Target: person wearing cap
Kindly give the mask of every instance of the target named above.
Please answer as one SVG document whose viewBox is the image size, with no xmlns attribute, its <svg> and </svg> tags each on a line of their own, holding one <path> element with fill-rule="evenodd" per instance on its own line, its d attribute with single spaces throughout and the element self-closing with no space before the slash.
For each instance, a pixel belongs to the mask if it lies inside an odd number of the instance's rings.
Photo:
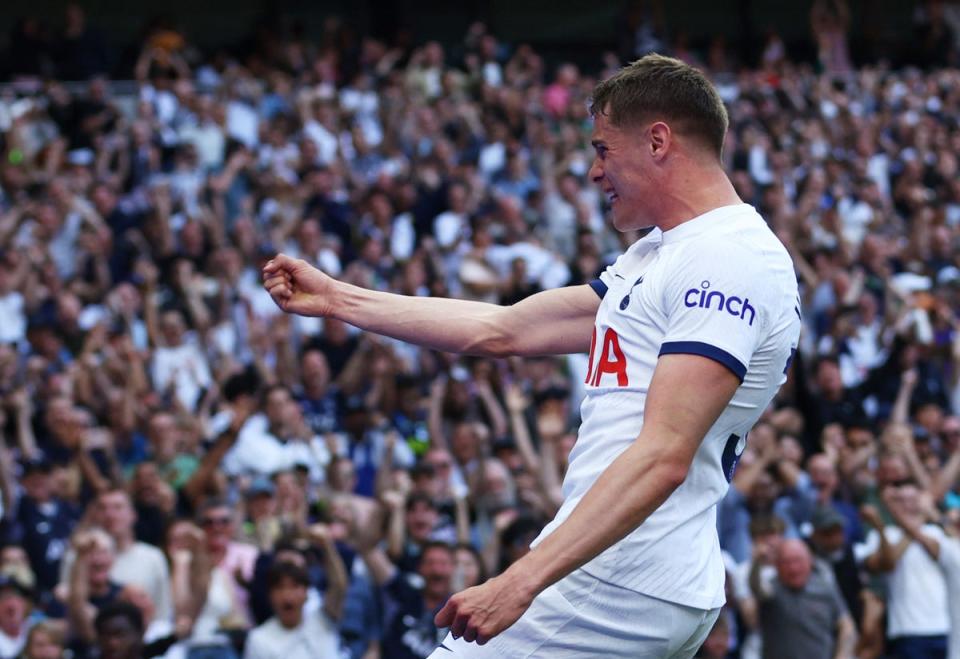
<svg viewBox="0 0 960 659">
<path fill-rule="evenodd" d="M 848 519 L 832 505 L 826 504 L 817 507 L 811 516 L 810 522 L 811 530 L 808 543 L 815 558 L 832 568 L 835 579 L 854 620 L 859 624 L 862 617 L 863 609 L 861 597 L 863 587 L 858 566 L 853 553 L 853 544 L 847 537 L 846 528 L 848 524 Z"/>
<path fill-rule="evenodd" d="M 268 551 L 280 536 L 282 532 L 281 522 L 277 515 L 277 503 L 275 495 L 276 489 L 271 479 L 264 476 L 256 476 L 244 492 L 246 507 L 246 519 L 241 528 L 241 539 L 256 546 L 262 551 Z"/>
<path fill-rule="evenodd" d="M 60 564 L 68 545 L 71 534 L 80 517 L 80 510 L 69 502 L 62 500 L 56 493 L 52 475 L 53 465 L 44 458 L 24 462 L 20 481 L 23 491 L 16 506 L 15 519 L 22 535 L 21 543 L 28 556 L 31 567 L 36 577 L 38 590 L 50 592 L 60 580 Z"/>
<path fill-rule="evenodd" d="M 33 595 L 30 589 L 16 578 L 3 573 L 0 577 L 0 657 L 15 657 L 25 646 L 30 626 L 30 615 Z"/>
</svg>

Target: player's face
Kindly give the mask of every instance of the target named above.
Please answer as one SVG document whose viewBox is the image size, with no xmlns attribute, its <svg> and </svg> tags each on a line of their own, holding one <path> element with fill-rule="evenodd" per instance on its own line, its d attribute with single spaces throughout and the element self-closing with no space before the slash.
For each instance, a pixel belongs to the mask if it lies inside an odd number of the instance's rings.
<svg viewBox="0 0 960 659">
<path fill-rule="evenodd" d="M 648 142 L 649 127 L 639 126 L 627 128 L 616 127 L 601 113 L 596 113 L 591 141 L 595 149 L 595 157 L 588 175 L 592 181 L 598 185 L 610 205 L 614 227 L 620 231 L 645 228 L 654 225 L 651 209 L 656 199 L 656 182 L 651 180 L 654 173 Z"/>
</svg>

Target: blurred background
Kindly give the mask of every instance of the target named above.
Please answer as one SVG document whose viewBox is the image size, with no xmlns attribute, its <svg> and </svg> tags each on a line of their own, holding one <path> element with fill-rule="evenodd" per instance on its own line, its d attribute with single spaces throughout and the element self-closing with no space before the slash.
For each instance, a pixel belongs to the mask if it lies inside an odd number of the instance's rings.
<svg viewBox="0 0 960 659">
<path fill-rule="evenodd" d="M 586 176 L 591 163 L 589 99 L 596 83 L 645 53 L 664 52 L 702 69 L 716 85 L 731 115 L 723 162 L 741 198 L 758 209 L 793 257 L 802 297 L 803 335 L 786 384 L 752 431 L 716 520 L 727 569 L 728 603 L 698 657 L 784 659 L 960 656 L 960 75 L 960 1 L 632 2 L 305 2 L 63 2 L 4 0 L 0 28 L 0 658 L 426 658 L 444 635 L 432 615 L 452 593 L 497 574 L 519 558 L 559 506 L 567 457 L 576 439 L 588 357 L 483 359 L 436 353 L 359 331 L 335 320 L 282 315 L 259 284 L 262 265 L 281 250 L 355 285 L 410 295 L 439 295 L 509 305 L 544 289 L 591 282 L 641 235 L 611 229 L 604 199 Z"/>
</svg>

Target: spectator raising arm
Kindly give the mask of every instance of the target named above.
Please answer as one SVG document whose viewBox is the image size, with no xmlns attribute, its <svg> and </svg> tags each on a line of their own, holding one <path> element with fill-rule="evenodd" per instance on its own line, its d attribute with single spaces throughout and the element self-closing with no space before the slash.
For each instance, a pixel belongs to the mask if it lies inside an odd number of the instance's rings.
<svg viewBox="0 0 960 659">
<path fill-rule="evenodd" d="M 935 561 L 939 560 L 940 548 L 940 544 L 936 539 L 923 532 L 920 524 L 908 515 L 906 515 L 897 501 L 893 497 L 885 496 L 884 502 L 895 524 L 902 528 L 905 534 L 907 541 L 916 541 L 930 556 Z"/>
<path fill-rule="evenodd" d="M 232 405 L 233 417 L 228 428 L 217 439 L 213 445 L 203 457 L 197 469 L 183 488 L 184 494 L 196 505 L 209 490 L 216 472 L 220 467 L 223 459 L 235 444 L 242 426 L 257 408 L 257 403 L 251 396 L 241 395 Z"/>
<path fill-rule="evenodd" d="M 308 536 L 312 544 L 322 551 L 325 572 L 327 579 L 327 588 L 324 593 L 323 604 L 324 611 L 332 620 L 337 621 L 341 620 L 348 582 L 348 578 L 344 564 L 330 534 L 329 528 L 324 524 L 314 524 L 308 530 Z"/>
<path fill-rule="evenodd" d="M 875 507 L 868 505 L 861 508 L 861 518 L 871 526 L 878 535 L 879 539 L 879 545 L 876 551 L 864 559 L 864 565 L 869 571 L 874 573 L 889 572 L 894 569 L 899 558 L 909 542 L 908 536 L 895 546 L 890 544 L 887 539 L 883 522 L 879 512 Z"/>
</svg>

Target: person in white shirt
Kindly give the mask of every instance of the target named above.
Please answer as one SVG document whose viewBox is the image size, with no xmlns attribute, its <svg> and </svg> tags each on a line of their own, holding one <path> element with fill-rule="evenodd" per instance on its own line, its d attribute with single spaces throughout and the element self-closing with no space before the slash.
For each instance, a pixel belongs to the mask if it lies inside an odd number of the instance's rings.
<svg viewBox="0 0 960 659">
<path fill-rule="evenodd" d="M 960 659 L 960 538 L 945 535 L 940 527 L 925 523 L 917 508 L 916 485 L 908 485 L 885 492 L 884 502 L 896 526 L 887 527 L 885 535 L 897 544 L 888 548 L 889 559 L 894 559 L 899 552 L 900 558 L 890 576 L 890 623 L 892 636 L 895 623 L 902 633 L 904 627 L 903 618 L 910 613 L 901 610 L 909 603 L 915 607 L 913 621 L 935 626 L 936 635 L 925 634 L 928 630 L 920 630 L 919 643 L 926 645 L 935 644 L 935 651 L 943 652 L 943 627 L 945 615 L 948 633 L 945 656 L 949 659 Z M 936 574 L 929 569 L 931 564 L 939 566 L 945 586 L 947 606 L 943 607 L 943 591 Z M 902 636 L 894 641 L 899 647 L 915 641 L 910 637 Z M 894 621 L 895 609 L 898 620 Z M 914 595 L 904 592 L 909 589 Z"/>
<path fill-rule="evenodd" d="M 721 151 L 729 120 L 719 95 L 702 73 L 678 60 L 652 54 L 630 64 L 596 87 L 592 103 L 594 160 L 589 175 L 611 205 L 614 227 L 622 232 L 651 229 L 593 283 L 545 291 L 507 308 L 461 300 L 403 297 L 354 287 L 332 279 L 305 263 L 280 254 L 264 266 L 264 284 L 280 308 L 289 313 L 335 317 L 364 329 L 442 351 L 491 356 L 590 353 L 586 397 L 581 407 L 582 423 L 563 484 L 564 505 L 527 554 L 501 575 L 452 596 L 435 621 L 452 630 L 431 657 L 576 656 L 635 657 L 691 657 L 711 629 L 724 601 L 724 569 L 716 531 L 716 504 L 725 494 L 748 432 L 784 381 L 800 334 L 796 273 L 785 249 L 753 207 L 743 204 L 722 168 Z"/>
<path fill-rule="evenodd" d="M 188 410 L 193 410 L 204 390 L 212 384 L 212 378 L 206 358 L 199 347 L 186 339 L 186 325 L 181 311 L 167 311 L 160 317 L 158 339 L 162 336 L 162 344 L 155 347 L 151 367 L 152 380 L 156 391 L 166 392 L 170 387 L 182 405 Z"/>
<path fill-rule="evenodd" d="M 323 657 L 338 658 L 340 651 L 340 639 L 337 623 L 340 619 L 347 583 L 345 568 L 326 527 L 322 525 L 314 525 L 309 532 L 311 542 L 322 548 L 329 584 L 318 611 L 308 606 L 309 578 L 305 566 L 285 559 L 273 564 L 268 575 L 268 594 L 275 615 L 249 633 L 245 646 L 244 659 L 311 659 Z"/>
<path fill-rule="evenodd" d="M 229 475 L 250 474 L 264 476 L 271 476 L 276 473 L 291 470 L 300 465 L 307 467 L 313 480 L 322 480 L 322 474 L 331 457 L 326 443 L 306 427 L 299 406 L 293 399 L 288 388 L 284 385 L 276 384 L 268 387 L 264 394 L 263 413 L 251 416 L 242 426 L 236 443 L 225 456 L 222 467 L 223 471 Z M 295 427 L 294 421 L 299 421 L 300 428 Z"/>
<path fill-rule="evenodd" d="M 109 535 L 115 544 L 115 556 L 110 572 L 110 579 L 122 586 L 135 585 L 146 592 L 153 604 L 156 619 L 172 623 L 174 616 L 169 567 L 163 552 L 156 547 L 136 540 L 134 529 L 137 517 L 129 494 L 121 489 L 110 489 L 99 494 L 94 504 L 93 521 Z M 71 567 L 76 558 L 75 552 L 69 549 L 61 565 L 61 582 L 67 583 Z"/>
</svg>

